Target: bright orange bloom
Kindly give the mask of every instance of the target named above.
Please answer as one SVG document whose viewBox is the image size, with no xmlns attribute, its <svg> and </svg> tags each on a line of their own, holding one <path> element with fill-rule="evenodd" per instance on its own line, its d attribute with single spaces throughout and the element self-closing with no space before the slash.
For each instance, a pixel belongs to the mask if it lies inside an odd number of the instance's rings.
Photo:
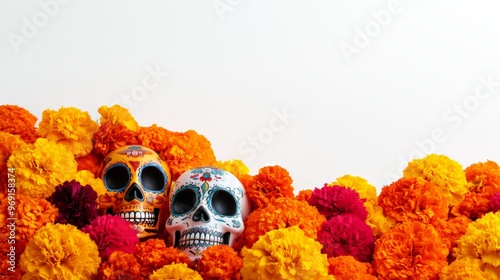
<svg viewBox="0 0 500 280">
<path fill-rule="evenodd" d="M 249 184 L 245 186 L 246 190 L 246 196 L 250 199 L 253 209 L 257 209 L 261 207 L 269 204 L 272 199 L 283 197 L 290 198 L 294 198 L 292 179 L 287 170 L 279 166 L 267 166 L 260 169 L 258 174 L 254 176 Z"/>
<path fill-rule="evenodd" d="M 39 136 L 35 126 L 37 118 L 27 110 L 21 107 L 14 105 L 0 105 L 0 131 L 18 135 L 28 144 L 34 143 Z"/>
<path fill-rule="evenodd" d="M 202 252 L 202 257 L 198 261 L 197 266 L 197 270 L 205 280 L 237 280 L 241 279 L 240 271 L 243 266 L 243 260 L 234 249 L 227 245 L 216 245 L 207 248 L 206 250 Z"/>
</svg>

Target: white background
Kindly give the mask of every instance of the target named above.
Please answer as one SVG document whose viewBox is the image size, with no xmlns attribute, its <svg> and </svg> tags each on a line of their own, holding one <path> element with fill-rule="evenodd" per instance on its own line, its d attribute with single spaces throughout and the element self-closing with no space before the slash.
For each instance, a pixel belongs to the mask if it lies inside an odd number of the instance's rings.
<svg viewBox="0 0 500 280">
<path fill-rule="evenodd" d="M 290 171 L 296 190 L 318 187 L 346 174 L 361 176 L 379 189 L 398 177 L 410 159 L 431 152 L 447 155 L 466 167 L 472 163 L 489 160 L 500 162 L 500 71 L 500 21 L 498 1 L 418 1 L 414 0 L 368 1 L 259 1 L 231 0 L 179 1 L 29 1 L 5 0 L 0 3 L 0 104 L 18 104 L 40 118 L 43 110 L 71 106 L 87 111 L 96 119 L 98 106 L 116 103 L 127 106 L 140 125 L 148 126 L 154 123 L 174 131 L 195 130 L 209 138 L 218 160 L 241 158 L 255 174 L 261 166 L 278 164 Z M 151 80 L 154 69 L 170 75 Z M 276 114 L 284 111 L 291 117 L 284 123 Z M 488 92 L 481 80 L 493 80 Z M 252 137 L 257 139 L 257 147 L 250 142 Z M 142 88 L 146 78 L 149 91 Z M 347 45 L 353 53 L 346 52 Z"/>
</svg>

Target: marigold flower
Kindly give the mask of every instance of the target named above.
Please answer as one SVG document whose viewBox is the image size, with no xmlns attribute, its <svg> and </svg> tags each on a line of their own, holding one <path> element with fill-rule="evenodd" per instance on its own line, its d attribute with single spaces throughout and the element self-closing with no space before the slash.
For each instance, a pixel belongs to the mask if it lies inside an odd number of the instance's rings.
<svg viewBox="0 0 500 280">
<path fill-rule="evenodd" d="M 14 105 L 0 105 L 0 131 L 18 135 L 28 144 L 34 143 L 39 136 L 35 126 L 37 118 L 27 110 L 21 107 Z"/>
<path fill-rule="evenodd" d="M 115 125 L 119 124 L 125 126 L 129 130 L 135 132 L 139 130 L 139 125 L 130 113 L 128 109 L 119 105 L 113 105 L 112 107 L 102 106 L 98 110 L 99 114 L 101 115 L 100 122 L 101 125 L 109 121 L 111 124 Z"/>
<path fill-rule="evenodd" d="M 154 239 L 149 239 L 136 245 L 134 251 L 134 255 L 138 260 L 141 265 L 141 274 L 144 278 L 152 274 L 152 272 L 163 267 L 163 266 L 175 263 L 182 263 L 187 264 L 189 268 L 194 268 L 195 265 L 185 253 L 173 247 L 166 247 L 165 243 L 163 240 L 152 238 Z"/>
<path fill-rule="evenodd" d="M 448 202 L 451 206 L 455 206 L 462 200 L 464 195 L 468 190 L 468 186 L 464 171 L 463 170 L 461 165 L 457 162 L 444 155 L 431 154 L 421 159 L 416 159 L 410 162 L 403 172 L 404 177 L 409 178 L 422 178 L 434 184 L 443 190 Z"/>
<path fill-rule="evenodd" d="M 107 260 L 112 253 L 116 251 L 122 251 L 128 253 L 133 253 L 135 246 L 139 243 L 139 239 L 137 236 L 137 231 L 133 228 L 131 223 L 126 221 L 119 216 L 107 215 L 99 216 L 86 226 L 82 228 L 82 231 L 88 234 L 93 241 L 98 245 L 99 255 L 103 260 Z"/>
<path fill-rule="evenodd" d="M 98 130 L 93 137 L 93 141 L 94 145 L 93 150 L 97 155 L 103 158 L 109 153 L 120 147 L 128 145 L 133 145 L 137 144 L 137 140 L 136 135 L 133 131 L 128 129 L 125 125 L 118 123 L 114 124 L 110 121 L 101 124 Z"/>
<path fill-rule="evenodd" d="M 94 174 L 94 177 L 99 177 L 102 167 L 102 162 L 103 158 L 93 153 L 90 153 L 86 155 L 81 157 L 76 157 L 77 164 L 77 170 L 80 171 L 85 170 L 89 171 Z"/>
<path fill-rule="evenodd" d="M 399 222 L 403 222 L 407 220 L 418 221 L 429 223 L 438 219 L 446 219 L 448 215 L 448 205 L 446 197 L 443 191 L 433 183 L 424 180 L 420 178 L 409 178 L 403 177 L 387 186 L 383 187 L 380 195 L 378 198 L 378 203 L 383 209 L 385 215 L 393 218 Z"/>
<path fill-rule="evenodd" d="M 490 213 L 486 214 L 481 218 L 473 222 L 469 223 L 466 232 L 457 241 L 457 247 L 455 250 L 457 260 L 464 258 L 480 259 L 485 268 L 485 272 L 489 275 L 489 279 L 498 279 L 494 277 L 500 276 L 500 253 L 497 244 L 500 244 L 500 212 Z"/>
<path fill-rule="evenodd" d="M 250 199 L 253 209 L 257 209 L 261 207 L 269 204 L 271 200 L 281 197 L 294 198 L 292 182 L 293 181 L 286 169 L 276 165 L 277 166 L 267 166 L 260 169 L 258 174 L 254 176 L 249 184 L 245 185 L 247 197 Z"/>
<path fill-rule="evenodd" d="M 21 148 L 14 151 L 8 161 L 8 166 L 16 168 L 16 180 L 18 193 L 27 195 L 36 198 L 46 198 L 54 192 L 56 186 L 66 181 L 70 180 L 75 176 L 77 164 L 72 153 L 68 151 L 65 147 L 61 145 L 43 138 L 38 138 L 34 144 L 25 145 Z"/>
<path fill-rule="evenodd" d="M 486 213 L 491 211 L 490 204 L 490 195 L 486 193 L 482 193 L 468 192 L 464 197 L 464 198 L 459 204 L 455 206 L 451 209 L 450 213 L 456 216 L 460 216 L 463 215 L 473 220 L 480 218 L 486 214 Z"/>
<path fill-rule="evenodd" d="M 280 229 L 269 231 L 264 235 L 253 245 L 251 249 L 243 248 L 242 253 L 244 265 L 241 271 L 243 279 L 328 279 L 328 265 L 327 256 L 321 253 L 321 244 L 308 236 L 298 227 L 293 227 Z"/>
<path fill-rule="evenodd" d="M 72 225 L 54 224 L 50 223 L 39 229 L 29 243 L 20 259 L 20 265 L 26 279 L 89 279 L 97 274 L 101 260 L 98 255 L 97 245 L 92 241 L 88 235 L 82 232 Z"/>
<path fill-rule="evenodd" d="M 480 260 L 467 258 L 462 258 L 462 259 L 454 261 L 448 266 L 444 267 L 439 276 L 439 280 L 458 280 L 456 279 L 465 280 L 483 280 L 491 279 L 484 271 L 483 265 Z"/>
<path fill-rule="evenodd" d="M 373 256 L 374 260 L 373 264 L 379 279 L 436 279 L 442 268 L 447 265 L 448 248 L 443 244 L 436 230 L 430 225 L 415 221 L 410 221 L 405 223 L 398 225 L 385 233 L 375 243 L 375 251 Z"/>
<path fill-rule="evenodd" d="M 58 223 L 75 225 L 76 227 L 80 229 L 87 225 L 97 217 L 97 193 L 89 186 L 83 186 L 78 182 L 74 180 L 68 182 L 68 181 L 56 187 L 55 191 L 47 200 L 59 209 L 59 215 L 56 221 Z"/>
<path fill-rule="evenodd" d="M 140 276 L 140 265 L 137 260 L 133 254 L 127 253 L 120 251 L 114 251 L 107 260 L 102 263 L 99 269 L 98 274 L 98 279 L 105 280 L 133 279 L 142 279 Z"/>
<path fill-rule="evenodd" d="M 81 111 L 80 109 L 72 107 L 63 107 L 56 111 L 48 109 L 42 112 L 42 119 L 39 125 L 38 131 L 41 136 L 63 145 L 76 156 L 83 156 L 89 153 L 92 149 L 92 138 L 94 133 L 97 132 L 99 126 L 96 122 L 92 120 L 88 112 Z"/>
<path fill-rule="evenodd" d="M 367 219 L 365 221 L 372 230 L 375 237 L 378 238 L 387 231 L 396 225 L 396 220 L 390 217 L 385 216 L 382 208 L 378 205 L 373 205 L 365 202 L 365 206 L 368 213 Z"/>
<path fill-rule="evenodd" d="M 357 216 L 349 214 L 342 214 L 331 218 L 322 224 L 321 230 L 318 233 L 317 239 L 323 246 L 322 253 L 326 254 L 329 257 L 333 257 L 351 255 L 359 261 L 366 262 L 370 262 L 372 258 L 375 239 L 371 228 L 362 220 Z"/>
<path fill-rule="evenodd" d="M 58 209 L 54 206 L 44 199 L 36 199 L 20 194 L 16 194 L 15 215 L 15 239 L 16 255 L 20 256 L 28 243 L 39 229 L 46 224 L 54 222 L 58 215 Z M 11 246 L 8 242 L 10 231 L 7 225 L 10 221 L 6 219 L 11 216 L 8 210 L 9 202 L 8 196 L 2 196 L 0 203 L 0 237 L 1 247 L 8 248 Z"/>
<path fill-rule="evenodd" d="M 217 161 L 215 165 L 215 167 L 216 167 L 231 173 L 241 181 L 241 177 L 245 175 L 249 174 L 250 171 L 248 167 L 242 161 L 238 159 L 233 159 L 235 160 L 221 161 Z"/>
<path fill-rule="evenodd" d="M 303 190 L 299 191 L 299 192 L 295 197 L 296 200 L 303 201 L 307 202 L 312 195 L 313 191 L 314 190 L 308 189 L 307 190 Z"/>
<path fill-rule="evenodd" d="M 234 249 L 227 245 L 214 245 L 216 246 L 211 246 L 202 252 L 202 257 L 198 261 L 197 266 L 197 270 L 205 280 L 237 280 L 241 279 L 240 271 L 243 266 L 243 260 Z"/>
<path fill-rule="evenodd" d="M 366 199 L 361 199 L 356 191 L 342 186 L 329 186 L 325 184 L 323 188 L 315 189 L 308 201 L 309 204 L 317 208 L 320 213 L 328 220 L 333 217 L 343 214 L 350 214 L 355 216 L 364 221 L 366 218 L 368 213 L 363 204 Z"/>
<path fill-rule="evenodd" d="M 250 213 L 245 220 L 245 229 L 235 242 L 233 246 L 236 250 L 240 250 L 245 246 L 250 247 L 262 236 L 271 230 L 296 226 L 303 230 L 306 236 L 315 239 L 324 221 L 326 220 L 324 216 L 320 214 L 316 208 L 303 201 L 299 201 L 292 198 L 279 198 L 274 200 L 269 204 Z"/>
<path fill-rule="evenodd" d="M 168 130 L 162 127 L 160 127 L 155 124 L 151 125 L 153 126 L 147 127 L 141 127 L 137 135 L 138 144 L 149 148 L 153 150 L 160 155 L 164 151 L 168 149 L 169 145 L 169 138 L 175 136 L 176 133 Z"/>
<path fill-rule="evenodd" d="M 459 216 L 457 217 L 451 218 L 447 220 L 442 219 L 436 221 L 432 224 L 438 233 L 442 240 L 444 244 L 446 244 L 448 248 L 450 253 L 452 253 L 454 248 L 457 246 L 457 240 L 466 232 L 468 224 L 472 222 L 468 217 L 464 216 Z"/>
<path fill-rule="evenodd" d="M 79 170 L 73 179 L 77 181 L 78 182 L 83 186 L 89 185 L 96 192 L 98 196 L 105 194 L 107 191 L 106 186 L 105 188 L 104 183 L 101 178 L 97 177 L 95 177 L 93 173 L 87 170 Z"/>
<path fill-rule="evenodd" d="M 496 212 L 500 210 L 500 192 L 498 192 L 493 195 L 489 203 L 489 208 L 494 212 Z"/>
<path fill-rule="evenodd" d="M 151 280 L 161 280 L 165 279 L 178 280 L 203 280 L 203 279 L 198 272 L 190 268 L 184 263 L 171 263 L 173 264 L 166 265 L 159 269 L 154 272 L 149 278 Z"/>
<path fill-rule="evenodd" d="M 370 263 L 362 262 L 357 261 L 354 257 L 350 256 L 341 256 L 335 257 L 328 258 L 329 266 L 329 274 L 334 275 L 336 280 L 377 280 L 377 278 L 374 274 L 374 269 Z"/>
<path fill-rule="evenodd" d="M 160 153 L 161 158 L 166 162 L 170 170 L 172 177 L 172 181 L 175 181 L 181 174 L 190 169 L 202 166 L 213 166 L 217 161 L 208 139 L 192 130 L 189 130 L 184 133 L 173 133 L 172 135 L 168 140 L 168 149 Z"/>
<path fill-rule="evenodd" d="M 338 178 L 327 186 L 332 186 L 336 185 L 345 187 L 353 190 L 358 193 L 360 198 L 365 199 L 364 205 L 368 204 L 377 205 L 377 189 L 373 185 L 369 184 L 367 180 L 361 177 L 357 176 L 347 175 Z"/>
<path fill-rule="evenodd" d="M 27 144 L 23 141 L 19 135 L 12 134 L 7 132 L 0 131 L 0 163 L 6 163 L 12 152 L 13 151 Z"/>
<path fill-rule="evenodd" d="M 470 191 L 477 193 L 483 193 L 487 194 L 492 195 L 500 191 L 500 166 L 496 162 L 492 161 L 485 162 L 475 163 L 465 169 L 466 180 L 471 184 Z"/>
</svg>

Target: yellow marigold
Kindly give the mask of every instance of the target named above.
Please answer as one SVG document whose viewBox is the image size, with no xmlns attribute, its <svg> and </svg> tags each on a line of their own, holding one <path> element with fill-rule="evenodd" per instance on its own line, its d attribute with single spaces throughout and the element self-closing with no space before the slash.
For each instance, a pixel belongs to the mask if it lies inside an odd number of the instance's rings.
<svg viewBox="0 0 500 280">
<path fill-rule="evenodd" d="M 82 232 L 72 225 L 64 224 L 48 224 L 39 229 L 29 243 L 21 257 L 20 262 L 21 269 L 25 274 L 22 278 L 31 279 L 89 279 L 97 275 L 98 269 L 101 261 L 98 250 L 97 245 L 90 239 L 89 235 Z"/>
<path fill-rule="evenodd" d="M 97 111 L 101 114 L 100 123 L 102 124 L 109 120 L 113 124 L 122 124 L 130 130 L 135 132 L 139 130 L 139 125 L 130 113 L 127 108 L 123 107 L 119 105 L 113 105 L 112 107 L 102 106 Z"/>
<path fill-rule="evenodd" d="M 16 222 L 15 229 L 16 233 L 15 237 L 16 241 L 16 252 L 20 255 L 24 250 L 30 239 L 34 236 L 38 229 L 48 223 L 53 223 L 58 215 L 58 209 L 54 206 L 44 199 L 36 199 L 25 196 L 21 194 L 16 194 L 16 203 L 13 213 L 15 214 Z M 6 218 L 11 217 L 9 209 L 9 200 L 7 196 L 5 196 L 0 203 L 2 207 L 0 210 L 0 239 L 2 246 L 10 246 L 7 241 L 10 232 L 7 226 L 9 222 Z"/>
<path fill-rule="evenodd" d="M 38 138 L 34 144 L 26 145 L 21 148 L 14 151 L 8 161 L 8 166 L 16 169 L 16 180 L 18 193 L 37 198 L 46 198 L 54 192 L 56 186 L 64 182 L 72 179 L 76 175 L 77 165 L 76 161 L 72 153 L 67 150 L 64 146 L 48 140 L 44 138 Z"/>
<path fill-rule="evenodd" d="M 468 182 L 472 184 L 470 188 L 470 192 L 480 193 L 484 193 L 490 195 L 492 195 L 500 191 L 500 166 L 496 162 L 492 161 L 485 162 L 475 163 L 465 169 L 465 175 Z"/>
<path fill-rule="evenodd" d="M 388 217 L 384 215 L 382 207 L 375 205 L 369 204 L 365 204 L 365 207 L 368 212 L 368 215 L 366 221 L 367 225 L 371 228 L 375 237 L 378 238 L 384 234 L 387 231 L 396 225 L 396 221 L 394 218 Z"/>
<path fill-rule="evenodd" d="M 175 280 L 203 280 L 200 274 L 196 271 L 190 268 L 184 263 L 175 263 L 166 265 L 159 269 L 154 272 L 149 278 L 151 280 L 162 280 L 166 279 Z"/>
<path fill-rule="evenodd" d="M 36 121 L 37 123 L 37 118 L 27 110 L 21 107 L 14 105 L 0 105 L 0 131 L 18 135 L 27 143 L 34 143 L 39 136 L 35 127 Z"/>
<path fill-rule="evenodd" d="M 241 271 L 243 279 L 332 279 L 328 274 L 329 265 L 326 255 L 321 253 L 322 245 L 312 238 L 306 236 L 300 228 L 295 226 L 289 228 L 279 229 L 270 231 L 263 236 L 253 245 L 251 249 L 245 248 L 242 251 L 244 265 Z"/>
<path fill-rule="evenodd" d="M 398 225 L 387 232 L 383 235 L 375 242 L 375 246 L 373 266 L 378 274 L 379 279 L 436 279 L 442 268 L 447 265 L 448 248 L 443 244 L 436 230 L 430 225 L 415 221 L 411 221 Z"/>
<path fill-rule="evenodd" d="M 488 275 L 484 271 L 483 265 L 479 259 L 462 258 L 453 262 L 448 266 L 443 269 L 440 274 L 440 280 L 476 280 L 499 279 L 497 278 L 488 278 Z"/>
<path fill-rule="evenodd" d="M 455 251 L 457 259 L 468 258 L 479 259 L 485 267 L 485 273 L 489 274 L 490 279 L 499 279 L 494 277 L 500 276 L 500 252 L 499 248 L 500 240 L 500 212 L 491 212 L 473 222 L 469 223 L 466 232 L 457 241 L 457 247 Z"/>
<path fill-rule="evenodd" d="M 364 204 L 366 208 L 366 204 L 377 205 L 377 190 L 373 185 L 369 184 L 367 180 L 361 177 L 357 176 L 347 175 L 338 178 L 327 186 L 332 186 L 337 185 L 344 186 L 350 189 L 354 190 L 359 193 L 360 198 L 365 198 L 366 200 Z"/>
<path fill-rule="evenodd" d="M 89 153 L 93 149 L 92 138 L 94 133 L 97 132 L 99 125 L 94 121 L 93 121 L 88 113 L 74 107 L 63 107 L 56 111 L 48 109 L 42 112 L 42 119 L 39 125 L 38 131 L 41 136 L 63 145 L 76 156 L 83 156 Z"/>
<path fill-rule="evenodd" d="M 464 195 L 468 190 L 468 186 L 464 171 L 463 170 L 461 165 L 457 162 L 444 155 L 431 154 L 421 159 L 416 159 L 410 162 L 403 172 L 404 177 L 409 178 L 422 178 L 435 184 L 444 191 L 449 202 L 453 207 L 462 201 Z"/>
<path fill-rule="evenodd" d="M 242 161 L 238 159 L 233 159 L 235 160 L 221 161 L 216 162 L 215 167 L 225 170 L 231 173 L 241 180 L 240 178 L 244 175 L 248 175 L 250 171 L 248 167 Z"/>
<path fill-rule="evenodd" d="M 7 161 L 11 154 L 14 150 L 18 149 L 26 144 L 21 138 L 19 135 L 17 135 L 1 131 L 0 132 L 0 163 L 7 163 Z"/>
<path fill-rule="evenodd" d="M 105 194 L 107 191 L 101 178 L 96 178 L 93 173 L 87 170 L 81 170 L 76 173 L 74 179 L 77 181 L 83 186 L 90 185 L 98 195 L 99 196 Z"/>
</svg>

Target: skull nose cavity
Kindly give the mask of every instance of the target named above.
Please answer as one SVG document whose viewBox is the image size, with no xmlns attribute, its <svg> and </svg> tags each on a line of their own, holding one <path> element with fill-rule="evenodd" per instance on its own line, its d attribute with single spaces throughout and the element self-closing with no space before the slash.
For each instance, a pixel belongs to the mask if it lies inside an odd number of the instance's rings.
<svg viewBox="0 0 500 280">
<path fill-rule="evenodd" d="M 138 183 L 133 183 L 127 191 L 124 198 L 128 202 L 130 202 L 135 199 L 142 202 L 143 200 L 144 202 L 144 196 L 142 191 L 137 184 Z"/>
<path fill-rule="evenodd" d="M 194 214 L 192 220 L 197 222 L 200 221 L 207 223 L 210 221 L 210 217 L 208 213 L 204 207 L 202 206 L 198 208 Z"/>
</svg>

